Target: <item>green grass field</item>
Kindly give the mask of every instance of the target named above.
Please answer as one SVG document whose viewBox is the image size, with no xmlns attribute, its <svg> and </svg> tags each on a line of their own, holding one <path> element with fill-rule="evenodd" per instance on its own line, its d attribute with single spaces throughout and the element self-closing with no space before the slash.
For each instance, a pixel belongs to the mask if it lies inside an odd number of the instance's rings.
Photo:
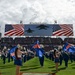
<svg viewBox="0 0 75 75">
<path fill-rule="evenodd" d="M 33 72 L 31 73 L 38 72 L 42 72 L 46 73 L 49 72 L 50 73 L 55 72 L 55 66 L 54 62 L 46 58 L 45 57 L 44 67 L 40 67 L 39 61 L 37 57 L 34 58 L 30 60 L 25 63 L 23 63 L 23 65 L 20 70 L 22 72 Z M 2 74 L 3 75 L 15 75 L 15 64 L 14 66 L 13 62 L 7 63 L 6 61 L 6 64 L 2 64 L 2 60 L 0 58 L 0 71 Z M 69 64 L 68 68 L 65 69 L 64 62 L 64 60 L 62 66 L 59 66 L 59 71 L 55 74 L 58 75 L 75 75 L 75 62 L 71 63 L 70 62 L 69 60 Z"/>
</svg>

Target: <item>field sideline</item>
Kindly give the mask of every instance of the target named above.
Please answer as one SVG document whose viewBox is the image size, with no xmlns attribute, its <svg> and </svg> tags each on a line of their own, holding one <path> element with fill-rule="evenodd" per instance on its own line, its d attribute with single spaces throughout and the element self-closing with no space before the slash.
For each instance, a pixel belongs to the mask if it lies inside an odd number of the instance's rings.
<svg viewBox="0 0 75 75">
<path fill-rule="evenodd" d="M 37 57 L 34 58 L 30 60 L 25 63 L 23 63 L 23 65 L 20 70 L 21 72 L 30 73 L 50 73 L 57 72 L 55 70 L 55 66 L 54 62 L 46 58 L 45 57 L 44 67 L 40 67 L 39 61 Z M 2 64 L 2 60 L 0 58 L 0 69 L 1 75 L 15 75 L 15 64 L 14 66 L 13 62 L 8 63 L 7 61 L 6 64 Z M 59 66 L 59 71 L 55 74 L 58 75 L 75 75 L 75 62 L 71 63 L 70 62 L 69 60 L 69 64 L 68 68 L 65 68 L 64 64 L 64 60 L 62 66 Z"/>
</svg>

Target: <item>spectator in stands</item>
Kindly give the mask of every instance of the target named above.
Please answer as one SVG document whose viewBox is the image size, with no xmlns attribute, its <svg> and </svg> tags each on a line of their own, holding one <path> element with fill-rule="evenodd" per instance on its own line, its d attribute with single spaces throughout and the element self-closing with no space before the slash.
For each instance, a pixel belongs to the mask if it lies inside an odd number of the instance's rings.
<svg viewBox="0 0 75 75">
<path fill-rule="evenodd" d="M 54 50 L 54 59 L 56 70 L 57 73 L 58 71 L 58 66 L 60 53 L 56 50 Z"/>
<path fill-rule="evenodd" d="M 20 72 L 20 66 L 22 66 L 22 54 L 27 54 L 25 52 L 21 51 L 21 49 L 20 48 L 16 48 L 15 53 L 15 58 L 14 63 L 16 66 L 16 75 L 19 75 L 20 74 L 19 70 Z"/>
</svg>

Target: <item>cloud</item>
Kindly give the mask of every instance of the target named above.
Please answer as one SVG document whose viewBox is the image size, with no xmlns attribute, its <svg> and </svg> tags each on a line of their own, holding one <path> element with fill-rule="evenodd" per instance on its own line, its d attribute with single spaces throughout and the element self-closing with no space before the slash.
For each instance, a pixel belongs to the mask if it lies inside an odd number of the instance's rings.
<svg viewBox="0 0 75 75">
<path fill-rule="evenodd" d="M 4 33 L 3 29 L 5 24 L 9 23 L 13 24 L 15 23 L 19 23 L 20 20 L 23 20 L 24 23 L 37 22 L 41 22 L 54 23 L 54 20 L 58 20 L 56 21 L 61 24 L 65 23 L 68 24 L 73 24 L 74 29 L 75 27 L 75 16 L 74 18 L 75 14 L 75 9 L 74 11 L 75 7 L 75 0 L 42 0 L 44 1 L 40 0 L 0 0 L 0 24 L 2 28 L 0 29 L 2 29 L 1 32 Z M 74 31 L 75 32 L 75 28 Z M 75 33 L 73 34 L 75 35 Z"/>
</svg>

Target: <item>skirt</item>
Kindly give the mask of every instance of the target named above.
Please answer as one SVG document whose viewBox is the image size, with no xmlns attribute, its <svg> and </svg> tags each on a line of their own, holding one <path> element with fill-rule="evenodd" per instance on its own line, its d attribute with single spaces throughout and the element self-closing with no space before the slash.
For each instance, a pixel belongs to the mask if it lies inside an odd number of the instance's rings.
<svg viewBox="0 0 75 75">
<path fill-rule="evenodd" d="M 14 61 L 14 65 L 22 66 L 22 59 L 15 59 Z"/>
<path fill-rule="evenodd" d="M 59 63 L 59 58 L 55 58 L 54 62 L 57 63 Z"/>
</svg>

